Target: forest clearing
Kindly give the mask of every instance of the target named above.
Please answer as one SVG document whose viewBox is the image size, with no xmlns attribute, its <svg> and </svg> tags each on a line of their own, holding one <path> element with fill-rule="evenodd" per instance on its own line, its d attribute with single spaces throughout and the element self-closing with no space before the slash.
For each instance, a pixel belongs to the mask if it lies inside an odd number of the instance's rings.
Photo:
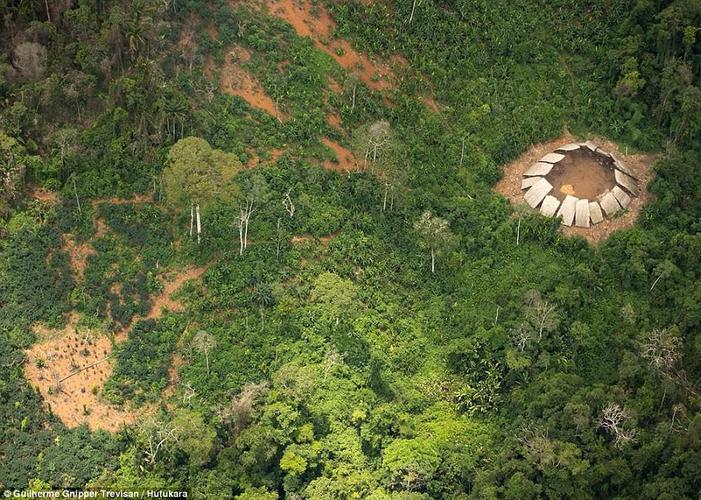
<svg viewBox="0 0 701 500">
<path fill-rule="evenodd" d="M 69 428 L 86 423 L 90 429 L 102 429 L 114 432 L 135 420 L 136 414 L 109 404 L 101 398 L 102 385 L 111 375 L 110 359 L 114 345 L 124 341 L 128 336 L 134 323 L 144 319 L 158 320 L 164 312 L 181 312 L 184 306 L 172 297 L 186 281 L 200 278 L 205 268 L 192 268 L 176 273 L 167 273 L 160 294 L 150 298 L 151 305 L 147 314 L 142 317 L 137 316 L 132 319 L 130 324 L 111 334 L 101 330 L 79 325 L 78 315 L 74 312 L 70 313 L 65 328 L 58 330 L 49 329 L 37 323 L 33 328 L 39 339 L 27 353 L 24 369 L 28 381 L 38 388 L 49 411 L 56 415 Z M 67 239 L 64 249 L 70 257 L 74 276 L 80 282 L 84 275 L 87 258 L 96 252 L 89 244 L 75 245 L 72 239 Z M 144 203 L 143 199 L 136 198 L 132 200 L 111 199 L 106 203 L 115 204 L 137 202 Z M 102 238 L 106 229 L 98 230 L 95 235 Z M 97 228 L 105 226 L 96 220 Z"/>
<path fill-rule="evenodd" d="M 608 237 L 613 232 L 631 226 L 636 220 L 645 204 L 651 200 L 651 194 L 646 188 L 652 177 L 651 167 L 655 159 L 654 155 L 636 154 L 628 154 L 625 150 L 621 151 L 616 144 L 603 138 L 598 137 L 592 140 L 606 150 L 614 152 L 627 165 L 636 172 L 641 186 L 639 197 L 634 197 L 625 212 L 612 219 L 606 219 L 600 223 L 589 228 L 582 228 L 574 226 L 564 226 L 560 229 L 566 235 L 580 235 L 592 244 Z M 524 173 L 541 157 L 551 151 L 555 151 L 560 147 L 578 140 L 566 131 L 562 136 L 554 140 L 541 144 L 535 145 L 520 157 L 504 167 L 504 174 L 502 178 L 495 186 L 495 191 L 503 195 L 515 203 L 522 203 L 523 192 L 521 186 L 521 180 Z M 555 181 L 556 189 L 560 196 L 575 193 L 567 191 L 568 184 L 578 180 L 586 182 L 582 192 L 592 198 L 605 187 L 612 181 L 612 174 L 600 174 L 598 182 L 593 180 L 591 172 L 578 171 L 575 175 L 569 174 L 566 183 Z"/>
</svg>

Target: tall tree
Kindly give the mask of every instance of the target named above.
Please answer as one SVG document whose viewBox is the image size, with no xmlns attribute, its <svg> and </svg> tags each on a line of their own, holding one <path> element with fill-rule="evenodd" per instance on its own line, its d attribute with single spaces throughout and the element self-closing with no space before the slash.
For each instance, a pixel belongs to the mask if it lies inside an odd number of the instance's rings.
<svg viewBox="0 0 701 500">
<path fill-rule="evenodd" d="M 271 192 L 267 182 L 264 177 L 260 172 L 255 172 L 247 178 L 242 180 L 242 185 L 238 193 L 237 199 L 239 207 L 239 216 L 236 220 L 236 224 L 239 232 L 240 248 L 240 255 L 242 255 L 248 244 L 248 230 L 252 214 L 261 206 L 265 204 L 271 197 Z"/>
<path fill-rule="evenodd" d="M 419 219 L 414 224 L 414 229 L 418 238 L 418 243 L 421 247 L 430 251 L 431 261 L 431 272 L 435 274 L 435 264 L 436 256 L 446 253 L 453 249 L 457 242 L 457 238 L 450 230 L 448 221 L 442 218 L 435 216 L 429 211 L 425 211 Z"/>
<path fill-rule="evenodd" d="M 355 142 L 358 153 L 363 156 L 365 168 L 378 177 L 381 181 L 384 187 L 382 199 L 382 211 L 393 207 L 395 194 L 405 184 L 408 174 L 409 167 L 404 155 L 402 146 L 389 122 L 382 120 L 360 128 L 355 133 Z"/>
<path fill-rule="evenodd" d="M 338 325 L 342 317 L 351 316 L 359 309 L 360 305 L 358 298 L 358 291 L 356 286 L 352 281 L 342 278 L 335 273 L 326 272 L 319 275 L 315 281 L 310 297 L 311 301 L 320 306 L 323 315 L 329 319 L 336 325 Z"/>
<path fill-rule="evenodd" d="M 375 164 L 385 148 L 390 145 L 393 138 L 393 134 L 389 122 L 381 120 L 360 128 L 355 133 L 357 143 L 359 148 L 363 154 L 365 167 L 373 170 Z"/>
<path fill-rule="evenodd" d="M 208 378 L 210 374 L 210 368 L 209 357 L 211 352 L 216 346 L 216 339 L 210 334 L 203 330 L 199 330 L 193 339 L 193 345 L 195 349 L 205 356 L 207 372 Z"/>
<path fill-rule="evenodd" d="M 172 425 L 176 430 L 175 434 L 177 438 L 177 447 L 188 455 L 190 465 L 195 468 L 204 466 L 208 461 L 213 448 L 216 437 L 214 429 L 206 424 L 201 414 L 191 410 L 180 408 L 174 411 Z"/>
<path fill-rule="evenodd" d="M 17 45 L 14 50 L 13 64 L 18 70 L 21 76 L 29 80 L 39 80 L 44 74 L 46 69 L 47 55 L 47 51 L 45 47 L 40 44 L 35 42 L 27 41 Z"/>
<path fill-rule="evenodd" d="M 219 201 L 227 201 L 235 195 L 237 189 L 233 181 L 234 175 L 241 169 L 241 165 L 237 157 L 233 154 L 214 149 L 204 139 L 195 137 L 188 137 L 180 140 L 170 148 L 167 159 L 167 164 L 163 174 L 163 186 L 166 202 L 178 209 L 189 208 L 191 216 L 190 223 L 191 232 L 197 215 L 198 243 L 200 239 L 201 227 L 200 211 L 205 213 L 212 203 Z"/>
<path fill-rule="evenodd" d="M 636 434 L 636 430 L 630 422 L 631 416 L 627 409 L 615 402 L 611 402 L 604 408 L 598 421 L 599 427 L 610 433 L 614 438 L 614 442 L 617 447 L 621 447 L 635 440 Z"/>
<path fill-rule="evenodd" d="M 344 83 L 344 94 L 350 94 L 350 113 L 352 114 L 355 110 L 357 98 L 357 92 L 358 88 L 361 83 L 361 80 L 359 76 L 356 72 L 350 72 Z"/>
</svg>

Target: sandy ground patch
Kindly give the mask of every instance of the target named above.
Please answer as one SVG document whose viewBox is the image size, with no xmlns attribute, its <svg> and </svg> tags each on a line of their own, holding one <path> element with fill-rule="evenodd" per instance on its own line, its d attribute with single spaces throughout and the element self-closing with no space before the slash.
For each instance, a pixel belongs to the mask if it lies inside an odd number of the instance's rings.
<svg viewBox="0 0 701 500">
<path fill-rule="evenodd" d="M 249 152 L 251 154 L 250 158 L 246 164 L 246 168 L 255 168 L 259 166 L 266 166 L 275 164 L 277 161 L 287 150 L 286 148 L 277 148 L 269 151 L 269 158 L 266 160 L 261 160 L 254 151 Z"/>
<path fill-rule="evenodd" d="M 136 204 L 141 203 L 149 203 L 153 201 L 153 196 L 150 194 L 136 194 L 130 198 L 121 198 L 117 197 L 103 198 L 93 200 L 93 207 L 95 207 L 99 204 L 104 203 L 108 203 L 112 205 Z"/>
<path fill-rule="evenodd" d="M 211 22 L 207 24 L 207 28 L 206 28 L 209 35 L 212 40 L 218 40 L 219 38 L 219 33 L 216 26 L 215 27 L 214 23 Z"/>
<path fill-rule="evenodd" d="M 421 99 L 425 106 L 432 111 L 436 113 L 440 113 L 440 109 L 438 104 L 433 98 L 429 97 L 422 97 Z"/>
<path fill-rule="evenodd" d="M 81 283 L 84 278 L 84 273 L 87 266 L 87 261 L 88 257 L 95 254 L 95 251 L 90 243 L 86 242 L 79 243 L 75 241 L 73 237 L 67 233 L 61 236 L 63 240 L 62 251 L 68 255 L 70 264 L 77 282 Z"/>
<path fill-rule="evenodd" d="M 59 198 L 58 193 L 40 187 L 32 190 L 31 195 L 32 199 L 46 203 L 54 204 L 57 203 Z"/>
<path fill-rule="evenodd" d="M 95 237 L 97 238 L 101 238 L 103 237 L 108 233 L 109 229 L 106 223 L 100 218 L 96 218 L 95 220 L 96 230 Z"/>
<path fill-rule="evenodd" d="M 625 149 L 621 151 L 618 145 L 606 139 L 592 136 L 591 141 L 606 151 L 613 154 L 635 173 L 638 178 L 638 185 L 640 189 L 640 195 L 633 198 L 627 210 L 612 218 L 607 218 L 602 222 L 589 228 L 582 228 L 561 226 L 562 233 L 568 236 L 579 235 L 594 244 L 608 237 L 612 232 L 629 227 L 634 224 L 643 206 L 651 199 L 652 195 L 647 190 L 647 186 L 652 177 L 652 164 L 656 158 L 652 155 L 636 154 L 629 154 Z M 568 143 L 584 141 L 584 138 L 577 138 L 565 130 L 563 136 L 549 142 L 535 145 L 520 157 L 503 168 L 503 178 L 495 185 L 495 191 L 509 199 L 512 204 L 525 204 L 523 197 L 524 191 L 521 190 L 521 182 L 524 172 L 543 156 Z"/>
<path fill-rule="evenodd" d="M 103 429 L 114 432 L 124 425 L 134 421 L 135 415 L 123 409 L 109 405 L 100 398 L 99 393 L 105 380 L 110 376 L 112 371 L 109 359 L 112 349 L 112 343 L 104 333 L 87 329 L 82 329 L 77 326 L 77 317 L 74 313 L 63 330 L 48 330 L 38 325 L 33 328 L 41 340 L 28 351 L 24 368 L 25 375 L 31 384 L 39 389 L 46 405 L 65 425 L 72 428 L 85 423 L 92 429 Z"/>
<path fill-rule="evenodd" d="M 327 114 L 326 120 L 327 122 L 330 126 L 340 130 L 342 129 L 340 115 L 336 112 L 331 112 Z"/>
<path fill-rule="evenodd" d="M 136 194 L 130 198 L 118 198 L 120 197 L 103 198 L 92 200 L 93 213 L 95 214 L 94 223 L 95 223 L 96 231 L 95 237 L 98 238 L 104 237 L 110 230 L 104 220 L 98 216 L 98 205 L 105 203 L 112 205 L 138 204 L 143 203 L 151 203 L 154 197 L 150 194 Z"/>
<path fill-rule="evenodd" d="M 161 317 L 164 311 L 175 312 L 183 311 L 183 306 L 181 302 L 172 298 L 172 295 L 179 290 L 188 281 L 197 279 L 205 272 L 205 267 L 193 267 L 182 271 L 166 273 L 163 283 L 164 287 L 162 292 L 152 299 L 152 306 L 149 312 L 143 319 L 157 319 Z"/>
<path fill-rule="evenodd" d="M 335 80 L 329 77 L 328 82 L 328 86 L 330 90 L 337 94 L 341 94 L 343 90 L 342 86 Z"/>
<path fill-rule="evenodd" d="M 103 333 L 77 328 L 77 318 L 74 313 L 63 330 L 48 330 L 37 324 L 34 331 L 43 339 L 28 351 L 25 366 L 25 374 L 29 381 L 39 389 L 48 407 L 70 428 L 85 423 L 92 429 L 104 429 L 113 432 L 134 421 L 136 415 L 124 409 L 111 406 L 99 396 L 103 383 L 112 373 L 110 358 L 113 346 L 108 336 Z M 133 324 L 140 319 L 158 319 L 166 311 L 182 310 L 182 304 L 171 297 L 186 281 L 197 278 L 204 272 L 204 268 L 193 268 L 166 278 L 163 292 L 154 298 L 151 310 L 144 318 L 136 317 L 129 326 L 115 335 L 114 342 L 118 343 L 126 339 Z"/>
<path fill-rule="evenodd" d="M 24 367 L 25 375 L 32 385 L 38 388 L 47 406 L 69 428 L 85 423 L 92 429 L 102 429 L 113 432 L 134 421 L 143 411 L 138 414 L 109 404 L 100 396 L 102 386 L 112 373 L 111 357 L 114 344 L 105 333 L 78 327 L 77 315 L 72 313 L 64 330 L 50 330 L 36 324 L 34 329 L 40 340 L 28 350 Z M 143 317 L 135 317 L 130 325 L 114 336 L 115 344 L 125 340 L 134 324 L 141 319 L 159 319 L 165 311 L 182 311 L 183 305 L 171 296 L 187 282 L 202 275 L 204 268 L 192 268 L 176 273 L 167 273 L 163 279 L 163 292 L 152 299 L 152 306 L 148 314 Z"/>
<path fill-rule="evenodd" d="M 293 236 L 290 240 L 292 244 L 297 244 L 309 241 L 317 241 L 323 245 L 326 244 L 338 234 L 337 232 L 334 232 L 320 237 L 316 237 L 308 234 L 303 235 Z"/>
<path fill-rule="evenodd" d="M 185 361 L 181 356 L 176 353 L 172 357 L 171 365 L 168 371 L 169 379 L 168 385 L 163 392 L 163 394 L 166 399 L 174 396 L 176 389 L 180 382 L 179 370 L 181 366 L 185 365 Z"/>
</svg>

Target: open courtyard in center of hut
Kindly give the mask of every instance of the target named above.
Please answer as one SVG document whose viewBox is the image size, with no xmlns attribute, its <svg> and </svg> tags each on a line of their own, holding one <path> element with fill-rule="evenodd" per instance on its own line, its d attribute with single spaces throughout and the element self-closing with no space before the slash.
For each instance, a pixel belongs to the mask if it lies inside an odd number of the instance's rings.
<svg viewBox="0 0 701 500">
<path fill-rule="evenodd" d="M 593 200 L 604 191 L 612 189 L 616 184 L 613 168 L 604 164 L 608 159 L 585 148 L 580 148 L 579 150 L 568 152 L 562 160 L 554 165 L 546 179 L 554 186 L 551 194 L 562 202 L 567 195 Z"/>
</svg>

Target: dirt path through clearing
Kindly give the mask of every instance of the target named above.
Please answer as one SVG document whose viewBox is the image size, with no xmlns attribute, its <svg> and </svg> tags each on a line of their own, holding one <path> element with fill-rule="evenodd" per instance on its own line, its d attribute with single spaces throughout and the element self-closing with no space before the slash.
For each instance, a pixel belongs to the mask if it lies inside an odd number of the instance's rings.
<svg viewBox="0 0 701 500">
<path fill-rule="evenodd" d="M 45 402 L 53 413 L 68 427 L 75 427 L 85 422 L 90 429 L 102 429 L 113 432 L 134 421 L 139 415 L 135 412 L 112 406 L 102 399 L 100 394 L 103 384 L 112 375 L 111 355 L 114 348 L 106 333 L 78 327 L 78 316 L 73 312 L 65 328 L 58 330 L 49 330 L 37 324 L 34 329 L 40 340 L 28 350 L 24 367 L 25 377 L 40 391 Z M 114 340 L 118 343 L 126 339 L 133 325 L 141 319 L 159 319 L 165 311 L 183 311 L 183 305 L 172 297 L 187 281 L 200 278 L 205 268 L 190 268 L 183 271 L 167 275 L 163 283 L 163 291 L 152 299 L 152 308 L 144 317 L 135 317 L 129 326 L 117 333 Z"/>
</svg>

